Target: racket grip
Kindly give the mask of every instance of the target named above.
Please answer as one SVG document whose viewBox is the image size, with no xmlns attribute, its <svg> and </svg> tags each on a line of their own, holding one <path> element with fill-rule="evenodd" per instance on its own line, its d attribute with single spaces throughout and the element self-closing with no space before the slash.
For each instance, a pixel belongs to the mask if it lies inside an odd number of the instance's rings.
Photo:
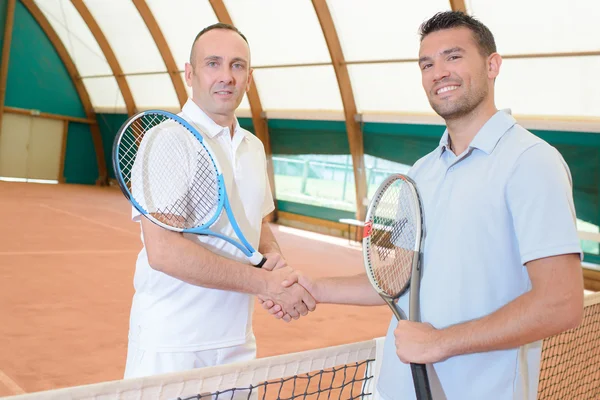
<svg viewBox="0 0 600 400">
<path fill-rule="evenodd" d="M 425 364 L 416 364 L 410 363 L 412 373 L 416 396 L 417 400 L 433 400 L 432 396 L 429 381 Z"/>
<path fill-rule="evenodd" d="M 262 259 L 258 264 L 254 265 L 256 268 L 262 268 L 262 267 L 267 260 L 265 257 L 262 257 Z"/>
<path fill-rule="evenodd" d="M 257 268 L 262 268 L 262 267 L 267 260 L 260 252 L 256 251 L 255 251 L 251 254 L 252 255 L 248 257 L 251 264 Z"/>
</svg>

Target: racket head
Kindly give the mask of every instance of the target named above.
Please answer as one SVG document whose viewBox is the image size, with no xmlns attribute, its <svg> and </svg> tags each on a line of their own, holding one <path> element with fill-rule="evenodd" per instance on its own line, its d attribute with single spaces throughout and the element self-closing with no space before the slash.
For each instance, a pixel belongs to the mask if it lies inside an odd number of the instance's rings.
<svg viewBox="0 0 600 400">
<path fill-rule="evenodd" d="M 140 213 L 156 224 L 170 230 L 181 232 L 206 228 L 213 224 L 221 213 L 225 197 L 223 178 L 217 161 L 205 143 L 203 136 L 184 119 L 174 114 L 160 110 L 147 110 L 139 113 L 129 118 L 120 129 L 113 144 L 113 166 L 118 183 L 125 196 Z"/>
<path fill-rule="evenodd" d="M 411 279 L 420 278 L 414 274 L 418 272 L 421 242 L 424 234 L 421 200 L 414 181 L 402 174 L 393 174 L 384 180 L 375 193 L 367 210 L 363 239 L 363 251 L 364 263 L 368 278 L 378 293 L 384 297 L 396 299 L 406 292 L 410 285 Z"/>
</svg>

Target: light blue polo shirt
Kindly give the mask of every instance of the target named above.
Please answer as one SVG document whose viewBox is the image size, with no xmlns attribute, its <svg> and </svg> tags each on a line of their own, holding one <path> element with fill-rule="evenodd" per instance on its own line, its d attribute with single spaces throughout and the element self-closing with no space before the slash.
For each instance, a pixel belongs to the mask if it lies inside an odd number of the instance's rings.
<svg viewBox="0 0 600 400">
<path fill-rule="evenodd" d="M 416 181 L 423 202 L 426 233 L 424 241 L 423 273 L 420 298 L 421 319 L 439 329 L 488 315 L 529 290 L 531 285 L 525 263 L 539 258 L 570 253 L 582 253 L 577 234 L 570 170 L 557 150 L 516 123 L 515 119 L 505 111 L 498 111 L 480 130 L 464 153 L 458 156 L 448 149 L 448 134 L 447 130 L 435 150 L 418 161 L 407 174 Z M 457 356 L 428 367 L 434 399 L 481 400 L 535 399 L 539 374 L 541 341 L 514 349 Z M 386 339 L 378 387 L 379 394 L 386 400 L 415 399 L 413 383 L 409 365 L 401 363 L 396 356 L 393 333 L 398 321 L 392 317 Z M 404 294 L 399 301 L 399 306 L 408 313 L 410 295 Z"/>
</svg>

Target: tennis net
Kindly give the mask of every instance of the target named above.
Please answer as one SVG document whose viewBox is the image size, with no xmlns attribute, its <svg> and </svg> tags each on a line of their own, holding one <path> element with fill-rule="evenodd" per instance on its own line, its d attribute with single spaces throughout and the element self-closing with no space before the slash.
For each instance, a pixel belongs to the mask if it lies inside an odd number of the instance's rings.
<svg viewBox="0 0 600 400">
<path fill-rule="evenodd" d="M 47 391 L 9 397 L 5 400 L 52 400 L 56 399 L 83 400 L 113 400 L 176 399 L 181 400 L 204 399 L 236 400 L 245 399 L 269 400 L 334 399 L 378 399 L 375 387 L 382 352 L 384 337 L 367 341 L 259 359 L 244 363 L 232 364 L 143 378 L 129 379 Z M 583 320 L 579 327 L 549 338 L 543 341 L 540 376 L 538 388 L 538 400 L 600 400 L 600 292 L 586 296 Z"/>
<path fill-rule="evenodd" d="M 600 291 L 586 296 L 584 300 L 584 313 L 582 323 L 576 328 L 544 340 L 542 348 L 542 356 L 538 392 L 538 400 L 595 400 L 600 399 Z"/>
<path fill-rule="evenodd" d="M 370 399 L 374 390 L 375 363 L 377 347 L 382 347 L 383 342 L 381 338 L 367 341 L 253 360 L 249 362 L 231 364 L 182 372 L 94 384 L 34 393 L 10 397 L 10 400 L 52 400 L 56 399 L 83 400 L 108 400 L 175 399 L 182 400 L 203 399 L 228 400 L 255 399 L 259 400 L 334 399 Z"/>
</svg>

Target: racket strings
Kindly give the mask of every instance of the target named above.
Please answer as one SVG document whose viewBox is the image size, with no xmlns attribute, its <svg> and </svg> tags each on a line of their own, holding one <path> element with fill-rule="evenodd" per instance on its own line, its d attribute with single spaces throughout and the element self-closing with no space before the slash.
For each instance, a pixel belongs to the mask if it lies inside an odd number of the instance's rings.
<svg viewBox="0 0 600 400">
<path fill-rule="evenodd" d="M 186 229 L 204 225 L 214 219 L 218 210 L 219 198 L 219 185 L 216 168 L 211 156 L 203 145 L 184 126 L 165 116 L 158 114 L 146 114 L 131 123 L 122 135 L 119 152 L 119 164 L 124 182 L 130 189 L 133 199 L 156 220 L 178 229 Z"/>
<path fill-rule="evenodd" d="M 203 155 L 200 151 L 197 155 L 196 171 L 190 186 L 189 196 L 195 200 L 200 215 L 211 215 L 214 211 L 215 206 L 219 201 L 219 195 L 217 178 L 215 173 L 215 169 L 207 161 L 213 162 L 205 159 L 210 157 L 205 151 Z"/>
<path fill-rule="evenodd" d="M 371 247 L 371 266 L 374 277 L 381 289 L 389 296 L 396 297 L 406 289 L 410 281 L 417 237 L 417 223 L 418 211 L 415 207 L 416 198 L 408 183 L 402 180 L 395 180 L 383 191 L 377 205 L 372 214 L 372 230 L 370 243 Z"/>
</svg>

